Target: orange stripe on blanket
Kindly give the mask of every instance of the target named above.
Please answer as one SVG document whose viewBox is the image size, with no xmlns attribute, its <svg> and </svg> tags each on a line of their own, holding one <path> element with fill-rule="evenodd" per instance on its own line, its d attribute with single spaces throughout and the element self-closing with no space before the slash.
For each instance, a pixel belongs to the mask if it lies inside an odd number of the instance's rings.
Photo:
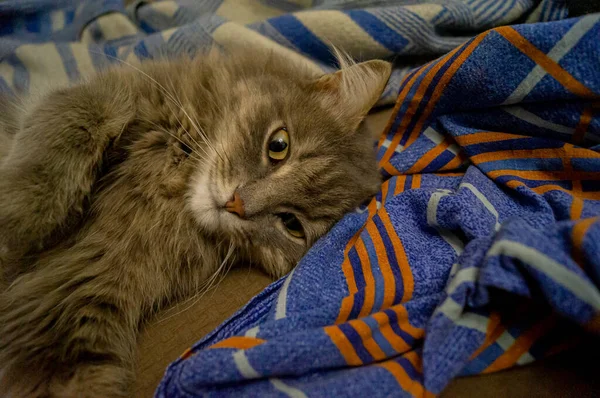
<svg viewBox="0 0 600 398">
<path fill-rule="evenodd" d="M 398 326 L 404 331 L 410 335 L 416 340 L 421 339 L 424 335 L 424 329 L 418 328 L 413 326 L 410 322 L 406 308 L 401 304 L 397 304 L 390 308 L 395 313 L 398 320 Z"/>
<path fill-rule="evenodd" d="M 372 333 L 373 333 L 369 326 L 360 320 L 353 320 L 349 321 L 349 325 L 353 327 L 360 337 L 363 344 L 365 348 L 369 353 L 376 361 L 380 361 L 386 358 L 386 355 L 379 346 L 374 339 Z"/>
<path fill-rule="evenodd" d="M 430 397 L 435 395 L 425 390 L 424 386 L 417 381 L 411 379 L 410 377 L 400 364 L 393 360 L 389 360 L 375 365 L 386 369 L 391 374 L 402 389 L 415 397 Z M 412 351 L 402 355 L 412 364 L 414 360 L 414 356 L 419 356 Z"/>
<path fill-rule="evenodd" d="M 453 170 L 457 169 L 464 163 L 469 159 L 462 153 L 458 153 L 453 159 L 441 168 L 438 170 L 442 171 Z M 437 174 L 439 175 L 443 175 L 448 176 L 452 173 L 447 173 L 443 174 Z M 461 174 L 465 174 L 463 173 L 458 173 Z"/>
<path fill-rule="evenodd" d="M 425 109 L 418 120 L 411 133 L 406 143 L 405 147 L 409 146 L 416 140 L 422 129 L 424 124 L 429 117 L 435 106 L 441 97 L 444 90 L 454 75 L 483 39 L 487 36 L 488 32 L 484 32 L 474 38 L 472 42 L 460 53 L 443 75 L 437 84 L 429 100 Z M 449 53 L 450 57 L 455 54 Z"/>
<path fill-rule="evenodd" d="M 212 349 L 223 348 L 243 349 L 247 349 L 255 347 L 262 344 L 267 341 L 262 339 L 252 337 L 242 336 L 233 336 L 213 345 L 208 348 Z"/>
<path fill-rule="evenodd" d="M 355 244 L 364 228 L 363 227 L 353 236 L 347 244 L 344 251 L 344 259 L 342 265 L 342 269 L 345 277 L 349 292 L 349 295 L 343 298 L 339 314 L 336 323 L 343 323 L 348 319 L 354 303 L 354 294 L 358 291 L 354 274 L 349 258 L 348 253 Z M 367 219 L 370 220 L 375 214 L 377 210 L 377 205 L 374 197 L 368 205 L 368 215 Z"/>
<path fill-rule="evenodd" d="M 378 214 L 391 241 L 398 264 L 402 278 L 403 286 L 403 293 L 402 302 L 406 302 L 411 298 L 414 290 L 414 281 L 412 273 L 404 247 L 394 228 L 385 208 L 381 208 Z"/>
<path fill-rule="evenodd" d="M 403 355 L 413 366 L 420 374 L 423 370 L 422 357 L 418 355 L 415 351 L 410 351 Z"/>
<path fill-rule="evenodd" d="M 575 224 L 571 232 L 572 239 L 573 245 L 573 250 L 572 254 L 575 261 L 582 267 L 585 261 L 583 250 L 583 243 L 586 235 L 590 227 L 596 222 L 600 221 L 600 217 L 593 217 L 591 218 L 587 218 L 580 221 Z"/>
<path fill-rule="evenodd" d="M 425 168 L 434 160 L 440 155 L 450 146 L 450 142 L 445 139 L 433 148 L 426 152 L 406 173 L 407 174 L 413 174 L 421 172 Z"/>
<path fill-rule="evenodd" d="M 395 134 L 389 146 L 386 150 L 379 164 L 381 165 L 387 163 L 401 140 L 402 136 L 402 130 L 406 128 L 405 120 L 408 120 L 407 116 L 411 110 L 411 103 L 403 117 L 399 126 L 395 132 Z M 414 74 L 400 93 L 396 102 L 395 111 L 401 107 L 417 79 L 424 73 L 428 66 L 423 66 L 418 72 Z M 390 126 L 394 123 L 392 117 L 389 122 Z M 384 139 L 379 141 L 382 146 Z"/>
<path fill-rule="evenodd" d="M 356 293 L 350 293 L 349 295 L 343 298 L 340 311 L 336 320 L 335 323 L 338 324 L 345 322 L 348 318 L 353 307 L 354 303 L 354 294 Z"/>
<path fill-rule="evenodd" d="M 501 324 L 501 316 L 496 312 L 490 313 L 485 339 L 481 346 L 472 354 L 470 358 L 471 360 L 477 357 L 491 345 L 503 334 L 506 329 L 504 325 Z"/>
<path fill-rule="evenodd" d="M 579 193 L 582 192 L 582 185 L 581 180 L 577 179 L 572 179 L 572 189 L 573 195 L 572 202 L 570 208 L 570 218 L 574 220 L 580 218 L 583 210 L 583 201 L 580 197 Z M 563 153 L 562 158 L 563 168 L 566 174 L 573 174 L 574 172 L 571 162 L 572 152 L 573 146 L 569 145 L 570 146 L 565 145 L 562 149 Z"/>
<path fill-rule="evenodd" d="M 438 60 L 428 72 L 421 82 L 414 96 L 410 99 L 410 103 L 403 117 L 395 135 L 390 145 L 386 151 L 380 162 L 380 167 L 386 167 L 384 165 L 388 163 L 391 157 L 402 138 L 405 130 L 414 116 L 431 82 L 440 69 L 447 63 L 456 52 L 460 50 L 464 46 L 460 46 L 453 50 L 445 56 Z M 421 68 L 419 72 L 414 75 L 398 98 L 403 101 L 413 85 L 415 80 L 423 74 L 427 68 L 426 66 Z"/>
<path fill-rule="evenodd" d="M 572 142 L 575 144 L 579 145 L 582 143 L 590 123 L 592 119 L 593 113 L 594 111 L 592 107 L 589 107 L 584 109 L 580 117 L 580 119 L 573 135 Z"/>
<path fill-rule="evenodd" d="M 479 132 L 475 133 L 466 135 L 456 136 L 453 137 L 457 143 L 461 146 L 467 146 L 477 144 L 510 140 L 517 139 L 521 139 L 532 138 L 528 136 L 497 132 Z"/>
<path fill-rule="evenodd" d="M 513 159 L 537 159 L 560 158 L 565 158 L 565 149 L 561 148 L 549 148 L 547 149 L 536 149 L 514 150 L 507 150 L 484 153 L 472 156 L 470 158 L 473 163 L 478 164 L 494 161 L 499 161 Z M 591 150 L 582 148 L 574 148 L 574 147 L 568 150 L 571 157 L 578 158 L 596 158 L 600 159 L 600 154 Z"/>
<path fill-rule="evenodd" d="M 414 174 L 412 179 L 411 188 L 412 189 L 416 189 L 420 188 L 421 184 L 421 179 L 422 175 L 420 174 Z"/>
<path fill-rule="evenodd" d="M 403 173 L 399 171 L 393 166 L 389 163 L 385 163 L 380 167 L 384 170 L 391 176 L 397 176 L 402 174 Z"/>
<path fill-rule="evenodd" d="M 570 171 L 531 171 L 517 170 L 503 169 L 501 170 L 497 170 L 486 172 L 491 178 L 497 178 L 503 176 L 514 176 L 532 180 L 550 180 L 548 181 L 563 180 L 570 181 L 575 179 L 580 180 L 600 180 L 600 172 Z"/>
<path fill-rule="evenodd" d="M 385 202 L 387 198 L 389 187 L 390 180 L 388 179 L 382 184 L 381 189 L 381 201 L 382 205 L 386 203 Z"/>
<path fill-rule="evenodd" d="M 180 355 L 180 359 L 183 360 L 185 360 L 191 357 L 194 353 L 192 349 L 193 348 L 188 348 Z"/>
<path fill-rule="evenodd" d="M 574 193 L 560 186 L 552 184 L 547 184 L 532 188 L 527 187 L 523 182 L 515 180 L 511 180 L 506 183 L 506 185 L 514 190 L 518 187 L 525 187 L 538 194 L 542 195 L 548 192 L 558 190 L 566 193 L 570 195 Z M 600 200 L 600 192 L 580 192 L 576 194 L 583 199 L 596 200 Z"/>
<path fill-rule="evenodd" d="M 384 337 L 390 344 L 395 351 L 400 354 L 405 352 L 413 348 L 408 344 L 400 337 L 394 332 L 390 324 L 390 320 L 388 316 L 385 312 L 378 312 L 372 315 L 372 316 L 376 321 L 378 323 L 380 332 Z"/>
<path fill-rule="evenodd" d="M 510 347 L 485 369 L 482 373 L 489 373 L 505 369 L 514 365 L 524 353 L 528 351 L 534 343 L 557 323 L 556 315 L 551 315 L 542 321 L 537 323 L 520 335 Z"/>
<path fill-rule="evenodd" d="M 375 283 L 369 258 L 363 240 L 359 238 L 356 243 L 355 247 L 360 261 L 363 275 L 365 281 L 364 292 L 364 299 L 363 306 L 358 316 L 361 317 L 368 315 L 372 311 L 375 297 Z"/>
<path fill-rule="evenodd" d="M 575 192 L 581 192 L 581 181 L 573 181 L 573 197 L 570 209 L 570 218 L 573 220 L 580 219 L 583 209 L 584 203 L 583 198 L 582 200 L 580 195 Z"/>
<path fill-rule="evenodd" d="M 382 305 L 382 309 L 390 307 L 393 303 L 396 291 L 395 280 L 388 258 L 384 243 L 378 230 L 374 222 L 371 221 L 367 223 L 366 229 L 372 240 L 380 269 L 383 277 L 384 287 L 384 293 Z"/>
<path fill-rule="evenodd" d="M 470 359 L 474 359 L 493 343 L 497 341 L 500 336 L 504 333 L 509 326 L 529 319 L 536 315 L 536 310 L 527 303 L 522 304 L 524 305 L 519 305 L 508 313 L 504 313 L 502 316 L 496 312 L 492 312 L 489 317 L 489 321 L 486 333 L 486 337 L 481 347 L 472 354 Z"/>
<path fill-rule="evenodd" d="M 501 35 L 513 45 L 537 64 L 541 67 L 568 90 L 581 97 L 594 98 L 598 96 L 595 93 L 572 76 L 569 72 L 564 69 L 556 62 L 526 39 L 513 28 L 508 26 L 495 29 L 495 31 Z"/>
<path fill-rule="evenodd" d="M 407 176 L 406 175 L 402 175 L 397 177 L 394 192 L 394 196 L 402 192 L 404 192 L 404 188 L 406 181 Z"/>
<path fill-rule="evenodd" d="M 396 118 L 398 112 L 404 102 L 404 100 L 410 89 L 418 77 L 417 74 L 423 74 L 422 70 L 427 69 L 433 61 L 421 66 L 421 71 L 414 74 L 410 81 L 406 84 L 396 100 L 395 104 L 387 123 L 379 140 L 377 148 L 381 148 L 382 145 L 390 131 L 393 124 Z M 408 80 L 410 75 L 411 74 L 407 74 L 403 79 L 400 85 L 402 87 L 407 78 Z"/>
<path fill-rule="evenodd" d="M 351 343 L 340 329 L 336 326 L 328 326 L 324 328 L 325 333 L 329 336 L 331 340 L 336 346 L 345 360 L 348 365 L 355 366 L 359 366 L 363 364 Z"/>
</svg>

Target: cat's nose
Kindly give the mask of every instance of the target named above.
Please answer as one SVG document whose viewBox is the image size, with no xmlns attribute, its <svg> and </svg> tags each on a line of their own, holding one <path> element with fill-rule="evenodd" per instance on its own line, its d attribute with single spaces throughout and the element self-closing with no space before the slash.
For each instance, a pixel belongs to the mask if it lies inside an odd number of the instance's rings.
<svg viewBox="0 0 600 398">
<path fill-rule="evenodd" d="M 244 204 L 238 192 L 236 191 L 231 199 L 225 204 L 225 208 L 228 212 L 237 214 L 240 218 L 244 218 L 245 215 Z"/>
</svg>

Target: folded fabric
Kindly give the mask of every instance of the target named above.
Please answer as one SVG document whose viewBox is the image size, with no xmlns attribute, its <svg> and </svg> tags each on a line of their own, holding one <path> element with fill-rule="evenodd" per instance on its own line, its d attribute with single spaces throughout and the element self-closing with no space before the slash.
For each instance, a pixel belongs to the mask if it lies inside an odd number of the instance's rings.
<svg viewBox="0 0 600 398">
<path fill-rule="evenodd" d="M 576 344 L 583 325 L 599 331 L 600 290 L 600 120 L 598 116 L 600 85 L 600 15 L 556 22 L 498 28 L 479 35 L 443 57 L 412 72 L 403 80 L 394 113 L 377 147 L 381 169 L 386 179 L 381 191 L 364 210 L 347 216 L 318 242 L 290 275 L 274 284 L 170 366 L 157 392 L 157 397 L 226 396 L 421 396 L 440 393 L 454 376 L 490 372 L 533 361 Z"/>
<path fill-rule="evenodd" d="M 466 0 L 462 1 L 366 0 L 258 0 L 254 1 L 224 0 L 128 1 L 129 6 L 125 8 L 123 0 L 5 0 L 0 2 L 0 92 L 21 93 L 38 92 L 48 87 L 73 82 L 102 70 L 112 64 L 122 64 L 134 67 L 143 59 L 164 57 L 173 58 L 184 54 L 193 55 L 211 46 L 218 46 L 233 52 L 238 48 L 263 47 L 285 54 L 293 61 L 301 54 L 329 72 L 337 66 L 328 45 L 333 45 L 347 52 L 356 59 L 394 58 L 396 66 L 379 104 L 394 103 L 401 80 L 413 68 L 449 51 L 468 40 L 473 34 L 489 28 L 525 20 L 533 22 L 563 19 L 568 11 L 562 0 Z"/>
</svg>

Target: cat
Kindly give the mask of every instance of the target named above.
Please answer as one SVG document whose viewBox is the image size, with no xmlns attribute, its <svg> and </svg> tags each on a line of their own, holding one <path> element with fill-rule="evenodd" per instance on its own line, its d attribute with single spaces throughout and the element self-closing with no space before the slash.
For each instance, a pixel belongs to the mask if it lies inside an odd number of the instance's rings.
<svg viewBox="0 0 600 398">
<path fill-rule="evenodd" d="M 249 52 L 227 55 L 214 50 L 205 56 L 144 62 L 140 67 L 121 65 L 67 88 L 55 89 L 24 107 L 5 103 L 0 172 L 0 265 L 5 286 L 0 293 L 0 393 L 13 397 L 120 397 L 130 395 L 137 332 L 147 319 L 159 309 L 195 293 L 228 262 L 251 263 L 277 278 L 289 272 L 311 245 L 345 214 L 378 192 L 380 185 L 372 138 L 362 122 L 383 91 L 391 72 L 391 64 L 380 59 L 353 64 L 340 57 L 341 70 L 326 75 L 271 53 Z"/>
</svg>

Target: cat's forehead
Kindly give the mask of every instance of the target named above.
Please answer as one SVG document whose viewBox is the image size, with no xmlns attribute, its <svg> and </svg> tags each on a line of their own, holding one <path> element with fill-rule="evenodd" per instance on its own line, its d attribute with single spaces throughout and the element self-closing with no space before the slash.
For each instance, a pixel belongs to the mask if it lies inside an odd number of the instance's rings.
<svg viewBox="0 0 600 398">
<path fill-rule="evenodd" d="M 248 122 L 264 122 L 275 117 L 279 117 L 279 110 L 280 96 L 273 92 L 270 93 L 264 90 L 259 88 L 257 84 L 249 82 L 239 81 L 233 89 L 234 96 L 232 102 L 233 107 L 236 115 L 240 120 Z"/>
</svg>

